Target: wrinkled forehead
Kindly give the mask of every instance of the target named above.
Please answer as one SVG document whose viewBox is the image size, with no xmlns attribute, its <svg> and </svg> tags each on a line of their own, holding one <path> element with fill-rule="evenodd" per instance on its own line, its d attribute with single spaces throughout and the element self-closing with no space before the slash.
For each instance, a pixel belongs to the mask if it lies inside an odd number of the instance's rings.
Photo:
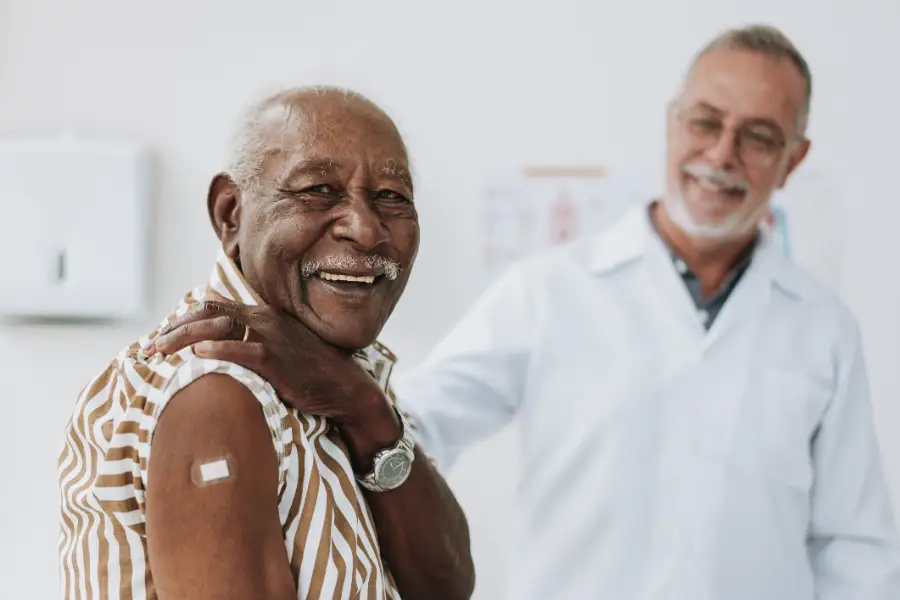
<svg viewBox="0 0 900 600">
<path fill-rule="evenodd" d="M 330 102 L 295 103 L 272 109 L 269 132 L 274 150 L 270 166 L 275 177 L 297 169 L 299 165 L 315 166 L 323 170 L 341 167 L 365 168 L 373 175 L 401 175 L 409 179 L 408 155 L 403 140 L 392 121 L 376 107 L 359 102 L 350 103 L 340 99 Z"/>
<path fill-rule="evenodd" d="M 760 53 L 735 49 L 723 48 L 714 50 L 699 58 L 685 79 L 680 102 L 683 107 L 707 106 L 722 115 L 739 121 L 754 120 L 766 120 L 776 122 L 785 132 L 796 126 L 797 118 L 805 103 L 803 79 L 799 72 L 788 60 L 771 57 Z"/>
</svg>

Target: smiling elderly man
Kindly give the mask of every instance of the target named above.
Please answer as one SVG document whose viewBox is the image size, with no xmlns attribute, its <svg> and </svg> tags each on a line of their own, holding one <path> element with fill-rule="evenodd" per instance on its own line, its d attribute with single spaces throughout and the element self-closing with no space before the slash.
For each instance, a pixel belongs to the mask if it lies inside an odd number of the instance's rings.
<svg viewBox="0 0 900 600">
<path fill-rule="evenodd" d="M 213 179 L 206 202 L 221 249 L 209 282 L 191 292 L 157 330 L 122 351 L 79 397 L 60 461 L 62 504 L 61 568 L 65 598 L 203 599 L 278 600 L 317 598 L 353 599 L 469 598 L 474 579 L 465 517 L 443 480 L 416 448 L 410 429 L 384 393 L 394 357 L 376 339 L 405 287 L 418 248 L 419 232 L 405 146 L 393 122 L 375 105 L 356 94 L 332 89 L 286 90 L 256 106 L 239 127 L 231 168 Z M 168 323 L 210 301 L 225 300 L 291 315 L 291 356 L 274 357 L 256 345 L 259 358 L 306 370 L 301 394 L 276 396 L 277 377 L 264 380 L 254 371 L 221 358 L 229 349 L 193 346 L 168 355 L 154 350 Z M 244 342 L 259 334 L 244 329 Z M 217 360 L 204 357 L 218 349 Z"/>
</svg>

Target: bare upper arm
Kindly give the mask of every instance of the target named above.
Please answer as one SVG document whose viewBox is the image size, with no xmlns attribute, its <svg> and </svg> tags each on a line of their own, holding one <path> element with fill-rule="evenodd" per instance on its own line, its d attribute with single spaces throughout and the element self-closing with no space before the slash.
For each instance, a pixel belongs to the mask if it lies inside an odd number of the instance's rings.
<svg viewBox="0 0 900 600">
<path fill-rule="evenodd" d="M 155 586 L 161 600 L 228 600 L 293 600 L 297 597 L 283 540 L 277 505 L 278 468 L 274 446 L 260 404 L 246 387 L 227 375 L 211 374 L 200 378 L 173 396 L 160 417 L 152 441 L 151 462 L 148 467 L 146 516 L 148 553 Z M 197 485 L 190 474 L 199 463 L 227 459 L 229 477 L 210 484 Z"/>
</svg>

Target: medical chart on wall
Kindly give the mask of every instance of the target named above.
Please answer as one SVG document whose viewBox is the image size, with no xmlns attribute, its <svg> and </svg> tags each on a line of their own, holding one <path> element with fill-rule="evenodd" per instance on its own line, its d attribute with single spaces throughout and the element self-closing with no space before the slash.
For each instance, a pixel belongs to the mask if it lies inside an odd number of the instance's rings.
<svg viewBox="0 0 900 600">
<path fill-rule="evenodd" d="M 510 175 L 495 177 L 483 190 L 483 205 L 482 261 L 488 282 L 514 262 L 535 253 L 600 231 L 613 223 L 631 207 L 658 195 L 662 186 L 658 178 L 649 175 L 635 176 L 642 171 L 619 172 L 599 167 L 527 167 Z M 824 169 L 799 169 L 786 186 L 772 196 L 772 209 L 760 224 L 779 240 L 786 255 L 806 267 L 825 283 L 838 289 L 843 259 L 844 239 L 842 197 L 835 183 Z"/>
<path fill-rule="evenodd" d="M 487 278 L 493 278 L 514 262 L 542 250 L 574 240 L 599 231 L 613 222 L 631 206 L 642 199 L 640 187 L 632 184 L 630 179 L 599 167 L 530 167 L 506 177 L 498 177 L 486 186 L 483 195 L 483 237 L 482 256 Z"/>
</svg>

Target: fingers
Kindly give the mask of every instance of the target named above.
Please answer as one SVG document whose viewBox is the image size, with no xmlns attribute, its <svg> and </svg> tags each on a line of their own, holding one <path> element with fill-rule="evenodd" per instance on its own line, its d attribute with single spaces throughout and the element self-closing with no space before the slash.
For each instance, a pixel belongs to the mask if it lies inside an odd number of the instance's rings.
<svg viewBox="0 0 900 600">
<path fill-rule="evenodd" d="M 152 346 L 148 352 L 151 356 L 157 352 L 172 354 L 188 346 L 209 340 L 242 340 L 246 330 L 244 324 L 233 316 L 225 315 L 207 316 L 182 323 L 180 320 L 176 327 L 155 339 Z"/>
<path fill-rule="evenodd" d="M 240 304 L 227 301 L 208 300 L 204 297 L 204 301 L 200 303 L 194 308 L 174 320 L 161 330 L 160 336 L 166 335 L 174 330 L 191 323 L 220 316 L 229 316 L 236 318 L 241 312 L 243 308 Z"/>
<path fill-rule="evenodd" d="M 197 357 L 220 360 L 235 363 L 251 370 L 268 380 L 274 380 L 278 374 L 274 372 L 275 366 L 274 361 L 266 361 L 267 352 L 262 344 L 258 342 L 244 342 L 237 340 L 226 340 L 222 341 L 204 341 L 194 344 L 193 351 Z"/>
</svg>

